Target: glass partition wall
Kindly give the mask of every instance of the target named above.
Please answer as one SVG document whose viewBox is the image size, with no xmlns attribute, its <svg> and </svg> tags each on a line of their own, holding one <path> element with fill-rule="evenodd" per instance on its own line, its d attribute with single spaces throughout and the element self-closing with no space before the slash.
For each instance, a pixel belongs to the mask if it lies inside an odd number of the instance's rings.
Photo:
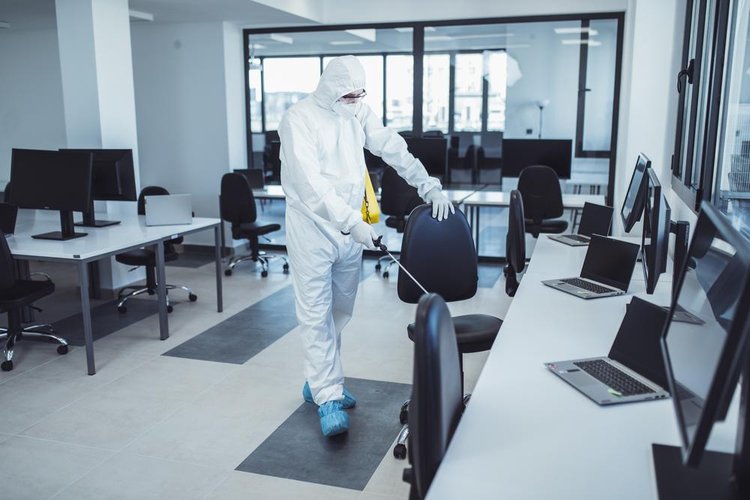
<svg viewBox="0 0 750 500">
<path fill-rule="evenodd" d="M 558 139 L 570 141 L 570 179 L 560 179 L 564 193 L 602 194 L 612 201 L 617 119 L 623 21 L 623 13 L 416 23 L 245 30 L 246 51 L 248 144 L 250 168 L 269 168 L 271 144 L 278 139 L 276 129 L 285 109 L 314 90 L 322 70 L 334 56 L 355 54 L 366 70 L 366 103 L 382 117 L 383 123 L 405 136 L 446 137 L 449 145 L 444 186 L 466 189 L 513 190 L 518 178 L 503 175 L 503 142 L 524 139 L 534 148 L 535 140 Z M 479 256 L 504 257 L 507 213 L 504 209 L 482 208 Z M 389 248 L 398 248 L 401 242 L 390 239 Z M 377 171 L 379 166 L 368 157 L 368 166 Z"/>
</svg>

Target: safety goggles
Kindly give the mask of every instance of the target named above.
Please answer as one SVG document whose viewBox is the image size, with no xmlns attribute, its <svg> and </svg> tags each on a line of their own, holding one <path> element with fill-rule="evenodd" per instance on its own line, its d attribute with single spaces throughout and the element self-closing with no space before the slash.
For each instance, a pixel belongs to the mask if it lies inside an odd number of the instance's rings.
<svg viewBox="0 0 750 500">
<path fill-rule="evenodd" d="M 350 93 L 343 96 L 338 99 L 340 101 L 349 104 L 355 103 L 359 101 L 367 95 L 366 91 L 364 89 L 359 93 Z"/>
</svg>

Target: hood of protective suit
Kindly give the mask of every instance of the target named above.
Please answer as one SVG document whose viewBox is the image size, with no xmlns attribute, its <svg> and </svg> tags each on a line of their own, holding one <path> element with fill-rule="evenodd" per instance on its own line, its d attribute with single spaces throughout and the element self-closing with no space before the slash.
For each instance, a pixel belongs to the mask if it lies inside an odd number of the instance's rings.
<svg viewBox="0 0 750 500">
<path fill-rule="evenodd" d="M 329 62 L 322 74 L 316 89 L 312 94 L 317 103 L 324 108 L 334 110 L 334 104 L 339 98 L 356 90 L 365 88 L 365 71 L 361 64 L 355 56 L 349 55 L 335 58 Z"/>
</svg>

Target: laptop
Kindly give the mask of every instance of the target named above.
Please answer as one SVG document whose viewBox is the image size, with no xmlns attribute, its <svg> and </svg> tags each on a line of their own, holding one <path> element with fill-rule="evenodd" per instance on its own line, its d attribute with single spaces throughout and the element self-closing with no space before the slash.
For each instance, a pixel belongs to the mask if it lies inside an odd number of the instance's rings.
<svg viewBox="0 0 750 500">
<path fill-rule="evenodd" d="M 14 232 L 16 224 L 18 209 L 16 205 L 0 202 L 0 230 L 7 236 L 12 235 Z"/>
<path fill-rule="evenodd" d="M 621 295 L 627 292 L 640 248 L 639 245 L 598 235 L 593 233 L 586 255 L 580 276 L 569 278 L 542 281 L 543 284 L 584 299 L 589 299 Z"/>
<path fill-rule="evenodd" d="M 613 211 L 612 207 L 585 202 L 577 234 L 549 235 L 550 239 L 572 246 L 587 246 L 590 241 L 591 234 L 609 235 L 612 219 Z"/>
<path fill-rule="evenodd" d="M 669 314 L 661 308 L 637 297 L 633 297 L 607 357 L 603 357 L 545 363 L 549 370 L 599 405 L 607 405 L 661 399 L 669 397 L 668 387 L 660 345 L 660 340 L 664 324 L 667 320 Z"/>
<path fill-rule="evenodd" d="M 188 224 L 192 223 L 192 207 L 190 194 L 175 194 L 171 195 L 159 195 L 145 196 L 145 222 L 147 226 L 167 225 Z"/>
</svg>

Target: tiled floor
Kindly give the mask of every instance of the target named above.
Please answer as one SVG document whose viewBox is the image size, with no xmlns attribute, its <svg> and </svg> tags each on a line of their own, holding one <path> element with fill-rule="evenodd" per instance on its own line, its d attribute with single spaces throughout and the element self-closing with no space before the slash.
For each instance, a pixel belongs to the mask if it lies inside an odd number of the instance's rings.
<svg viewBox="0 0 750 500">
<path fill-rule="evenodd" d="M 180 294 L 174 294 L 175 310 L 169 317 L 170 339 L 159 341 L 158 316 L 151 314 L 95 342 L 97 375 L 86 376 L 84 348 L 72 347 L 68 355 L 59 356 L 52 345 L 24 342 L 17 344 L 15 371 L 0 373 L 0 469 L 3 473 L 0 499 L 198 498 L 213 499 L 238 498 L 404 499 L 409 489 L 400 479 L 405 462 L 394 459 L 389 448 L 362 491 L 234 470 L 302 405 L 302 349 L 294 328 L 241 364 L 161 355 L 290 285 L 291 279 L 275 265 L 266 279 L 247 266 L 224 279 L 224 313 L 216 313 L 214 266 L 210 263 L 194 268 L 170 266 L 166 271 L 169 281 L 189 284 L 200 297 L 194 304 Z M 399 302 L 396 292 L 397 270 L 388 281 L 373 273 L 362 280 L 353 320 L 343 334 L 343 359 L 347 375 L 361 379 L 408 384 L 411 378 L 412 348 L 404 327 L 413 320 L 415 306 Z M 38 304 L 45 309 L 38 319 L 55 321 L 80 311 L 73 268 L 52 264 L 31 266 L 49 272 L 55 280 L 58 292 Z M 502 274 L 496 269 L 488 269 L 489 276 L 500 275 L 492 287 L 480 288 L 474 299 L 449 305 L 455 314 L 480 311 L 503 317 L 511 300 L 505 295 Z M 487 354 L 465 355 L 466 389 L 473 387 Z M 377 437 L 393 443 L 395 434 Z M 154 300 L 151 296 L 131 300 Z M 370 259 L 363 266 L 375 266 Z M 308 425 L 318 426 L 315 418 Z"/>
</svg>

